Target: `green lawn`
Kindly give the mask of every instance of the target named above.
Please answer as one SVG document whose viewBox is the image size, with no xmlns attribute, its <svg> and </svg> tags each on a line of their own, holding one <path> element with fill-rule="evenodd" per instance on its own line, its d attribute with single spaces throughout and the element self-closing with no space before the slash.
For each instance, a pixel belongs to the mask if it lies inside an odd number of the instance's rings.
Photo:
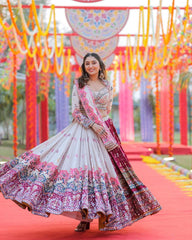
<svg viewBox="0 0 192 240">
<path fill-rule="evenodd" d="M 174 143 L 180 143 L 180 133 L 176 131 L 174 133 Z M 135 132 L 135 141 L 138 142 L 142 142 L 141 133 L 142 132 Z M 153 139 L 154 143 L 156 140 L 156 132 L 154 129 Z M 187 144 L 190 144 L 191 140 L 190 141 L 190 136 L 188 133 L 188 139 L 189 143 Z M 160 140 L 162 143 L 162 137 L 160 134 Z"/>
<path fill-rule="evenodd" d="M 176 161 L 172 162 L 184 168 L 191 170 L 192 168 L 192 155 L 174 155 L 175 160 Z M 169 156 L 167 155 L 161 155 L 162 158 Z"/>
<path fill-rule="evenodd" d="M 0 161 L 6 161 L 10 159 L 14 158 L 13 143 L 13 141 L 11 140 L 3 140 L 1 145 L 0 146 Z M 22 144 L 18 145 L 18 150 L 17 155 L 19 155 L 26 151 L 25 149 L 25 145 L 20 145 Z"/>
</svg>

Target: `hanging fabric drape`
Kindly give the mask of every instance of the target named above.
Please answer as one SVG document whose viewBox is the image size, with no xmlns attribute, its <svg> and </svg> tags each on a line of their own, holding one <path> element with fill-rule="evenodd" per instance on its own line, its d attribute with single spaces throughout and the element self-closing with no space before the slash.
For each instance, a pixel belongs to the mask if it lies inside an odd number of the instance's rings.
<svg viewBox="0 0 192 240">
<path fill-rule="evenodd" d="M 61 81 L 56 75 L 55 77 L 55 86 L 56 104 L 56 126 L 57 132 L 59 132 L 69 124 L 69 98 L 66 96 L 65 91 L 65 76 L 64 79 Z"/>
<path fill-rule="evenodd" d="M 160 128 L 161 130 L 160 123 L 160 96 L 159 91 L 160 93 L 159 86 L 159 76 L 157 73 L 155 76 L 156 93 L 156 99 L 155 110 L 156 130 L 156 144 L 157 142 L 156 148 L 156 152 L 159 156 L 161 154 L 160 145 Z"/>
<path fill-rule="evenodd" d="M 126 121 L 125 106 L 126 108 L 125 103 L 125 83 L 122 83 L 121 79 L 120 78 L 119 85 L 120 83 L 119 98 L 119 115 L 120 129 L 120 133 L 121 141 L 127 141 L 126 132 Z"/>
<path fill-rule="evenodd" d="M 36 97 L 36 74 L 35 69 L 33 69 L 31 70 L 28 65 L 31 62 L 29 57 L 27 55 L 27 58 L 29 58 L 27 62 L 26 60 L 27 65 L 26 66 L 26 149 L 30 149 L 36 146 L 37 142 L 36 137 L 37 118 L 36 117 L 37 112 L 36 109 L 37 104 Z"/>
<path fill-rule="evenodd" d="M 63 128 L 69 125 L 69 95 L 67 95 L 67 91 L 66 87 L 67 83 L 66 82 L 66 77 L 64 74 L 64 79 L 63 90 L 64 88 L 63 93 Z"/>
<path fill-rule="evenodd" d="M 36 119 L 37 119 L 36 134 L 37 141 L 37 145 L 40 144 L 41 135 L 40 120 L 40 105 L 37 103 L 36 109 L 37 111 L 36 115 L 37 113 Z"/>
<path fill-rule="evenodd" d="M 47 140 L 49 136 L 49 120 L 48 103 L 48 93 L 49 89 L 50 73 L 48 72 L 46 73 L 43 72 L 39 73 L 39 92 L 43 98 L 40 103 L 40 120 L 41 136 L 40 141 L 41 143 Z"/>
<path fill-rule="evenodd" d="M 37 123 L 36 128 L 36 133 L 37 145 L 40 144 L 41 134 L 40 119 L 40 107 L 39 103 L 36 103 L 37 107 L 36 105 L 36 119 Z M 39 80 L 39 75 L 37 71 L 36 73 L 36 93 L 38 96 L 39 90 L 38 82 Z"/>
<path fill-rule="evenodd" d="M 168 126 L 169 118 L 169 83 L 169 77 L 167 73 L 167 69 L 164 69 L 163 72 L 163 76 L 161 82 L 160 102 L 161 108 L 161 123 L 162 137 L 162 141 L 167 142 L 169 141 L 169 124 Z"/>
<path fill-rule="evenodd" d="M 147 142 L 153 141 L 153 121 L 152 106 L 149 100 L 149 88 L 147 88 L 148 84 L 148 80 L 146 79 L 142 76 L 141 79 L 141 84 L 140 93 L 141 97 L 140 102 L 140 117 L 141 135 L 142 141 Z"/>
<path fill-rule="evenodd" d="M 40 120 L 41 126 L 41 143 L 47 140 L 49 136 L 49 122 L 48 105 L 48 97 L 46 97 L 48 96 L 44 97 L 44 101 L 43 99 L 40 104 L 41 114 L 41 122 Z"/>
<path fill-rule="evenodd" d="M 187 135 L 188 131 L 188 124 L 187 115 L 188 117 L 187 110 L 187 90 L 188 89 L 184 88 L 180 90 L 179 95 L 179 112 L 180 128 L 181 144 L 187 145 L 188 143 L 188 139 Z"/>
<path fill-rule="evenodd" d="M 169 156 L 173 156 L 173 152 L 174 136 L 174 96 L 173 79 L 174 72 L 173 65 L 173 64 L 172 61 L 169 67 L 170 76 L 169 81 Z"/>
<path fill-rule="evenodd" d="M 134 139 L 134 129 L 133 110 L 133 101 L 131 87 L 129 83 L 126 81 L 124 84 L 120 79 L 119 102 L 119 109 L 120 127 L 120 132 L 121 140 L 124 141 L 133 141 Z"/>
<path fill-rule="evenodd" d="M 16 158 L 17 154 L 17 146 L 18 144 L 17 139 L 17 83 L 16 72 L 17 74 L 16 67 L 17 55 L 15 54 L 13 54 L 13 145 L 14 155 Z"/>
</svg>

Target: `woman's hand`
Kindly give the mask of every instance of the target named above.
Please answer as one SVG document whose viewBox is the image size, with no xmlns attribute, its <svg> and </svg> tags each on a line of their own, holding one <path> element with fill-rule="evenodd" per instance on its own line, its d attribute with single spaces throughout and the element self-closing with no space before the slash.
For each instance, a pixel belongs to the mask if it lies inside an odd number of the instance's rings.
<svg viewBox="0 0 192 240">
<path fill-rule="evenodd" d="M 107 137 L 107 133 L 104 128 L 104 127 L 98 124 L 94 123 L 92 126 L 93 131 L 100 137 Z"/>
</svg>

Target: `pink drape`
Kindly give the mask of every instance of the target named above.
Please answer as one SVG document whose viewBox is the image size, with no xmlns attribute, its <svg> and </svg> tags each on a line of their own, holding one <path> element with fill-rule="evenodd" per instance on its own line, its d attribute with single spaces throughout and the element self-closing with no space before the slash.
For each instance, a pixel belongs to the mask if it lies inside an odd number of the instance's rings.
<svg viewBox="0 0 192 240">
<path fill-rule="evenodd" d="M 131 84 L 126 81 L 125 83 L 122 83 L 121 79 L 120 81 L 119 100 L 119 111 L 120 127 L 120 131 L 121 141 L 133 141 L 134 139 L 134 126 L 133 107 L 133 100 L 132 95 Z"/>
<path fill-rule="evenodd" d="M 29 69 L 27 65 L 26 66 L 26 73 L 27 71 L 26 78 L 26 121 L 26 149 L 30 149 L 36 146 L 37 144 L 36 131 L 37 127 L 37 123 L 36 112 L 37 114 L 36 108 L 37 104 L 36 95 L 36 74 L 35 69 L 31 70 Z"/>
<path fill-rule="evenodd" d="M 181 89 L 179 95 L 179 111 L 180 127 L 180 132 L 181 140 L 181 144 L 187 145 L 188 143 L 188 139 L 187 134 L 188 130 L 187 111 L 187 89 L 185 88 L 183 89 Z"/>
</svg>

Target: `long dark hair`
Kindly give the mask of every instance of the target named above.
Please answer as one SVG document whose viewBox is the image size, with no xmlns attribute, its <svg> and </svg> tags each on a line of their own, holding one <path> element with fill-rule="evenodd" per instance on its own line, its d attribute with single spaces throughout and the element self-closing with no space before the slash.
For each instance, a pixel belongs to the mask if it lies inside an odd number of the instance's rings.
<svg viewBox="0 0 192 240">
<path fill-rule="evenodd" d="M 101 58 L 100 57 L 97 53 L 88 53 L 84 56 L 83 60 L 83 64 L 82 62 L 81 68 L 82 74 L 78 79 L 79 88 L 82 88 L 86 85 L 89 80 L 89 76 L 85 69 L 85 62 L 87 57 L 91 56 L 93 57 L 99 62 L 100 68 L 98 75 L 98 78 L 101 80 L 105 80 L 106 78 L 106 72 L 105 65 Z"/>
</svg>

